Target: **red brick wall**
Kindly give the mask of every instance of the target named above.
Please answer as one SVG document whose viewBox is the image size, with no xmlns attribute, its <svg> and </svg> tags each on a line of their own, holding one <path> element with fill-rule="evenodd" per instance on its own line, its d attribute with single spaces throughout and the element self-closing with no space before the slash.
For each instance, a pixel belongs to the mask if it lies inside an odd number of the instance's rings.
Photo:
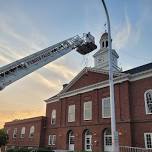
<svg viewBox="0 0 152 152">
<path fill-rule="evenodd" d="M 103 132 L 105 128 L 109 128 L 110 126 L 110 118 L 102 118 L 102 98 L 109 97 L 109 89 L 108 87 L 100 89 L 70 97 L 69 97 L 62 99 L 58 102 L 51 103 L 47 104 L 47 108 L 46 113 L 48 120 L 49 118 L 48 122 L 50 122 L 52 109 L 56 108 L 58 113 L 57 118 L 57 123 L 56 127 L 54 127 L 50 125 L 47 127 L 46 133 L 46 137 L 45 142 L 47 147 L 48 143 L 48 138 L 49 134 L 53 134 L 53 133 L 57 135 L 57 140 L 56 147 L 59 149 L 68 149 L 66 141 L 67 137 L 67 132 L 70 130 L 74 131 L 76 143 L 75 147 L 78 151 L 83 149 L 83 141 L 82 137 L 84 129 L 90 129 L 94 135 L 93 136 L 93 142 L 94 152 L 103 149 L 103 136 Z M 121 135 L 120 136 L 120 143 L 123 145 L 131 145 L 131 139 L 130 118 L 129 96 L 129 83 L 127 80 L 126 82 L 119 84 L 115 85 L 115 92 L 116 112 L 116 116 L 118 124 L 117 125 L 119 129 Z M 92 116 L 93 120 L 87 121 L 83 120 L 83 105 L 85 101 L 92 101 L 92 111 L 93 109 Z M 76 121 L 71 123 L 68 123 L 68 106 L 74 104 L 75 104 L 76 108 Z"/>
<path fill-rule="evenodd" d="M 144 142 L 144 133 L 148 132 L 152 132 L 152 114 L 146 114 L 145 107 L 144 94 L 148 89 L 152 89 L 152 78 L 147 78 L 145 79 L 139 80 L 131 83 L 130 88 L 130 101 L 132 125 L 132 141 L 134 146 L 141 147 L 145 147 Z"/>
<path fill-rule="evenodd" d="M 68 91 L 71 91 L 76 89 L 81 88 L 85 86 L 89 86 L 89 85 L 93 84 L 106 80 L 108 80 L 108 75 L 99 73 L 92 72 L 88 71 L 88 72 L 83 75 L 83 76 L 78 79 L 76 83 L 72 85 L 73 86 L 69 88 Z"/>
<path fill-rule="evenodd" d="M 8 131 L 9 137 L 9 141 L 8 146 L 15 145 L 13 146 L 20 147 L 26 147 L 24 146 L 33 147 L 38 147 L 44 145 L 43 140 L 44 142 L 44 138 L 43 136 L 45 132 L 44 124 L 45 122 L 45 118 L 43 117 L 39 117 L 37 118 L 33 118 L 22 120 L 15 121 L 8 123 L 5 124 L 5 129 L 8 130 L 9 128 L 9 133 Z M 33 138 L 29 138 L 29 133 L 31 125 L 32 126 L 34 125 L 35 129 L 34 137 Z M 24 138 L 20 138 L 20 135 L 22 127 L 26 127 L 25 134 Z M 13 138 L 13 132 L 16 127 L 17 129 L 17 137 L 15 138 Z"/>
<path fill-rule="evenodd" d="M 130 95 L 131 112 L 132 120 L 135 121 L 139 121 L 137 120 L 143 121 L 148 120 L 152 120 L 152 115 L 146 115 L 145 107 L 144 96 L 145 91 L 149 90 L 147 89 L 152 89 L 152 77 L 149 78 L 140 80 L 139 80 L 131 83 L 130 91 L 131 97 Z"/>
</svg>

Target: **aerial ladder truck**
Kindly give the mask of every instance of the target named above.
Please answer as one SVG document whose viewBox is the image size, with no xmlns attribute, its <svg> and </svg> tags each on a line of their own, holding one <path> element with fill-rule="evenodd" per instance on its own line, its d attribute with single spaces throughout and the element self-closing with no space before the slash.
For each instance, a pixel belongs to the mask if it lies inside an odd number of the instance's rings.
<svg viewBox="0 0 152 152">
<path fill-rule="evenodd" d="M 2 67 L 0 67 L 0 90 L 2 90 L 7 86 L 11 84 L 29 74 L 40 68 L 53 61 L 59 58 L 73 50 L 76 49 L 76 51 L 83 55 L 84 55 L 96 49 L 97 47 L 95 44 L 95 40 L 93 36 L 89 33 L 85 34 L 81 37 L 78 35 L 63 41 L 47 48 L 28 56 L 18 60 L 14 62 L 9 64 Z"/>
</svg>

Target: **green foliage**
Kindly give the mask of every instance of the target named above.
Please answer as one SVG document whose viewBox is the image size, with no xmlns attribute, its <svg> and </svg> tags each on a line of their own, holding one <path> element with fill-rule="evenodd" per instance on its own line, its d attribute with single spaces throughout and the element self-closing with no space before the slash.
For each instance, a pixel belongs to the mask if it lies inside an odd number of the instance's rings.
<svg viewBox="0 0 152 152">
<path fill-rule="evenodd" d="M 51 149 L 47 148 L 40 148 L 36 151 L 39 152 L 51 152 Z M 52 150 L 52 152 L 53 152 L 53 151 Z"/>
<path fill-rule="evenodd" d="M 5 130 L 4 129 L 0 129 L 0 147 L 3 146 L 5 146 L 7 144 L 8 140 L 8 136 Z"/>
<path fill-rule="evenodd" d="M 19 149 L 10 149 L 6 151 L 8 152 L 30 152 L 31 150 L 23 148 Z"/>
<path fill-rule="evenodd" d="M 9 152 L 32 152 L 32 149 L 28 149 L 24 148 L 19 149 L 15 148 L 16 149 L 10 149 L 6 151 Z M 33 152 L 51 152 L 51 150 L 44 148 L 40 148 L 35 151 L 33 149 Z M 53 152 L 53 151 L 52 150 L 52 152 Z"/>
</svg>

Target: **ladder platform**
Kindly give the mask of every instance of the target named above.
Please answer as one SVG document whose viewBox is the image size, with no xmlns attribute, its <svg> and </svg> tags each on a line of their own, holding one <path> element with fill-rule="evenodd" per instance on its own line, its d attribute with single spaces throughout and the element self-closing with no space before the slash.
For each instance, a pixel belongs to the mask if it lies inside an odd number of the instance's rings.
<svg viewBox="0 0 152 152">
<path fill-rule="evenodd" d="M 88 42 L 86 43 L 85 43 L 78 47 L 78 49 L 76 51 L 83 55 L 87 54 L 91 52 L 97 48 L 97 46 L 92 42 Z"/>
</svg>

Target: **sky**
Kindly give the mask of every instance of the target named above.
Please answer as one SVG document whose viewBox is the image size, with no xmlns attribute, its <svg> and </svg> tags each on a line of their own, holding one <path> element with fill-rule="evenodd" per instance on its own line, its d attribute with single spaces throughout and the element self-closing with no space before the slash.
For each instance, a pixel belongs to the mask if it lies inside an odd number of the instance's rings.
<svg viewBox="0 0 152 152">
<path fill-rule="evenodd" d="M 87 55 L 83 56 L 74 51 L 72 51 L 68 54 L 47 65 L 9 86 L 0 92 L 0 128 L 3 127 L 4 123 L 16 119 L 21 119 L 43 115 L 45 115 L 45 108 L 46 106 L 44 100 L 58 93 L 62 89 L 62 85 L 69 82 L 73 78 L 86 66 L 93 68 L 94 64 L 92 55 L 99 49 L 99 40 L 102 34 L 105 30 L 104 24 L 106 23 L 106 19 L 104 10 L 100 0 L 0 0 L 0 67 L 45 48 L 78 34 L 80 36 L 84 33 L 90 32 L 95 36 L 98 49 Z M 113 49 L 115 49 L 119 55 L 119 67 L 125 70 L 139 66 L 147 63 L 152 62 L 152 20 L 151 16 L 152 14 L 152 0 L 104 0 L 106 1 L 110 16 L 113 44 Z"/>
</svg>

